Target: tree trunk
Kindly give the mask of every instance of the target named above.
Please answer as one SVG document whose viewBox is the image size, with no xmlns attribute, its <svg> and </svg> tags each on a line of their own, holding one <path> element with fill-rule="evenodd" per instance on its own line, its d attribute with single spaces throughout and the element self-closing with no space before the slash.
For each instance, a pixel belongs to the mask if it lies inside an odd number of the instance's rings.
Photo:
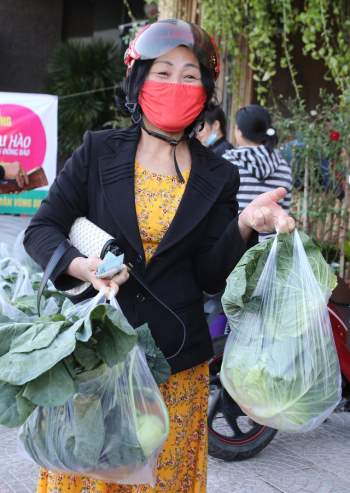
<svg viewBox="0 0 350 493">
<path fill-rule="evenodd" d="M 199 8 L 199 4 L 198 0 L 159 0 L 159 19 L 163 19 L 176 18 L 188 21 L 190 22 L 199 23 L 200 19 Z"/>
<path fill-rule="evenodd" d="M 349 217 L 350 199 L 350 157 L 348 152 L 344 148 L 344 157 L 346 165 L 345 193 L 342 205 L 341 216 L 340 235 L 339 239 L 340 255 L 340 276 L 344 278 L 345 276 L 346 265 L 345 251 L 346 237 L 348 230 Z"/>
<path fill-rule="evenodd" d="M 303 231 L 308 234 L 308 217 L 309 195 L 309 171 L 308 164 L 309 164 L 307 159 L 305 159 L 304 183 L 303 197 L 302 220 Z"/>
<path fill-rule="evenodd" d="M 159 7 L 159 14 L 158 18 L 160 19 L 164 19 L 175 18 L 177 15 L 178 4 L 178 0 L 159 0 L 158 9 Z"/>
<path fill-rule="evenodd" d="M 234 134 L 235 118 L 236 113 L 240 108 L 248 105 L 252 102 L 253 90 L 253 74 L 249 64 L 249 51 L 248 44 L 245 38 L 242 36 L 240 40 L 240 55 L 238 59 L 229 61 L 229 69 L 235 67 L 236 64 L 239 64 L 238 79 L 232 94 L 230 96 L 231 102 L 229 135 L 231 136 L 231 140 L 233 141 Z M 224 90 L 227 90 L 227 83 Z"/>
</svg>

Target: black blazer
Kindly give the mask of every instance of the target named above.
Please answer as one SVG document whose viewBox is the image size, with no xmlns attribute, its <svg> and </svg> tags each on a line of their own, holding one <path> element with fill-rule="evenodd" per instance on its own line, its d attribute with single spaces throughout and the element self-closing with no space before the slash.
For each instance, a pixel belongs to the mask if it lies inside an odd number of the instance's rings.
<svg viewBox="0 0 350 493">
<path fill-rule="evenodd" d="M 127 262 L 131 262 L 139 275 L 159 298 L 172 308 L 185 323 L 187 330 L 186 344 L 180 354 L 169 361 L 174 372 L 190 368 L 210 358 L 212 354 L 212 346 L 203 310 L 202 292 L 214 293 L 223 289 L 226 278 L 246 249 L 246 245 L 240 235 L 237 222 L 237 206 L 236 195 L 239 185 L 239 173 L 235 166 L 211 152 L 194 139 L 190 143 L 192 165 L 189 181 L 174 219 L 150 262 L 146 265 L 135 209 L 134 184 L 134 165 L 136 149 L 140 135 L 140 127 L 134 126 L 125 130 L 110 130 L 85 133 L 83 144 L 72 155 L 50 189 L 49 194 L 32 220 L 25 234 L 24 245 L 31 257 L 44 269 L 58 244 L 67 237 L 72 224 L 77 217 L 84 216 L 116 238 L 125 254 Z M 147 321 L 158 344 L 166 355 L 174 354 L 181 343 L 183 331 L 176 319 L 149 295 L 132 277 L 119 291 L 118 300 L 129 322 L 136 327 Z M 72 246 L 53 273 L 52 280 L 58 289 L 69 289 L 77 284 L 76 280 L 64 273 L 74 257 L 82 255 Z"/>
</svg>

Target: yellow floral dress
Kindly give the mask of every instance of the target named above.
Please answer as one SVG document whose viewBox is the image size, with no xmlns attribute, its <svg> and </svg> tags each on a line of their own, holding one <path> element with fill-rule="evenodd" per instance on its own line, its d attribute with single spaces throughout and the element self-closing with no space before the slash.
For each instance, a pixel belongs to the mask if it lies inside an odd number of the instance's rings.
<svg viewBox="0 0 350 493">
<path fill-rule="evenodd" d="M 60 474 L 41 470 L 37 493 L 205 493 L 207 474 L 207 417 L 208 387 L 208 364 L 204 363 L 193 368 L 172 375 L 168 381 L 160 386 L 170 417 L 170 434 L 159 457 L 157 472 L 157 482 L 154 488 L 146 486 L 130 486 L 111 484 L 79 476 Z M 135 200 L 140 232 L 147 262 L 151 258 L 173 219 L 182 197 L 189 177 L 189 171 L 183 173 L 186 184 L 179 183 L 176 177 L 157 174 L 144 169 L 137 160 L 135 166 Z"/>
</svg>

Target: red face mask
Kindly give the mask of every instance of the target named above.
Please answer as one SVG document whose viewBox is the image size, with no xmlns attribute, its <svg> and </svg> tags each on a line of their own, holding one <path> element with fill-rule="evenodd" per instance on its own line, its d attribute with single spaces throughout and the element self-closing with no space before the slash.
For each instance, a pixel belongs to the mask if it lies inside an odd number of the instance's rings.
<svg viewBox="0 0 350 493">
<path fill-rule="evenodd" d="M 168 83 L 148 80 L 144 84 L 140 92 L 138 100 L 144 114 L 151 124 L 157 128 L 166 132 L 173 133 L 177 133 L 183 130 L 189 125 L 194 122 L 196 118 L 201 112 L 206 101 L 206 94 L 205 89 L 201 86 L 196 86 L 189 84 Z"/>
</svg>

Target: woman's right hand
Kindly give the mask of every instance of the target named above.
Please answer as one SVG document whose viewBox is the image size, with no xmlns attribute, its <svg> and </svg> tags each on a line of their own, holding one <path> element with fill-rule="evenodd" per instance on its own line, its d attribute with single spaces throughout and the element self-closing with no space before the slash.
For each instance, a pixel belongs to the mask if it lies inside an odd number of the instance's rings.
<svg viewBox="0 0 350 493">
<path fill-rule="evenodd" d="M 90 257 L 86 258 L 82 257 L 75 257 L 67 269 L 67 274 L 83 281 L 91 283 L 97 291 L 103 290 L 107 297 L 113 297 L 118 293 L 119 287 L 129 279 L 129 273 L 127 267 L 124 265 L 121 271 L 110 279 L 100 279 L 96 277 L 96 271 L 98 267 L 103 261 L 98 257 Z"/>
</svg>

